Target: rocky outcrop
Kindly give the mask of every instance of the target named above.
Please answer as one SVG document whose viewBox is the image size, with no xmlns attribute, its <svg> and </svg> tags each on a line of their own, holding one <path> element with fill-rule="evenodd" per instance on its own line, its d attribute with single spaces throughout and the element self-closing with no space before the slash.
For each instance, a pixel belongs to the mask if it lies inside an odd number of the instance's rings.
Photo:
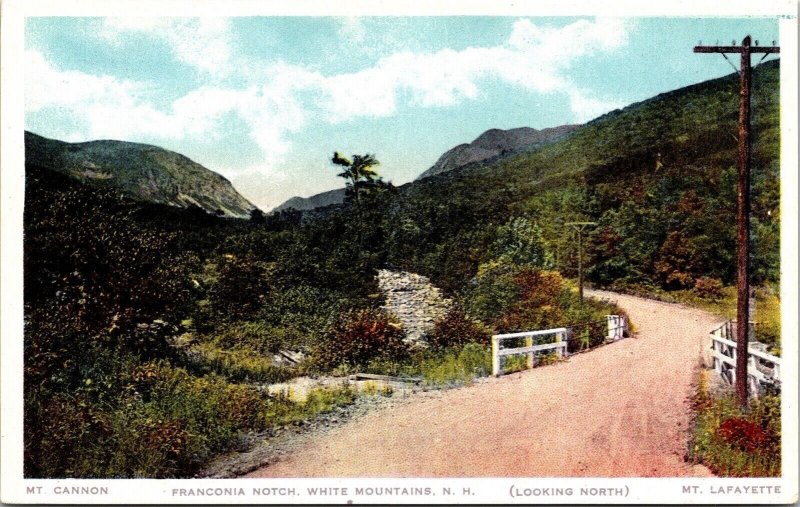
<svg viewBox="0 0 800 507">
<path fill-rule="evenodd" d="M 407 335 L 406 340 L 409 344 L 418 345 L 423 345 L 423 335 L 432 328 L 435 321 L 443 316 L 452 305 L 452 301 L 444 296 L 440 289 L 431 284 L 428 278 L 417 274 L 401 271 L 378 270 L 378 284 L 385 297 L 384 309 L 397 317 L 401 323 Z"/>
<path fill-rule="evenodd" d="M 496 129 L 491 129 L 483 133 L 471 143 L 458 145 L 443 154 L 434 165 L 419 176 L 417 180 L 451 171 L 470 164 L 487 160 L 498 157 L 535 149 L 558 140 L 570 134 L 577 129 L 580 125 L 565 125 L 556 127 L 539 130 L 527 127 L 506 130 Z"/>
<path fill-rule="evenodd" d="M 102 140 L 79 143 L 68 143 L 42 137 L 30 132 L 25 132 L 26 164 L 32 164 L 68 175 L 88 184 L 112 188 L 138 200 L 185 208 L 197 206 L 209 213 L 246 219 L 255 206 L 235 190 L 229 180 L 180 154 L 153 145 L 110 140 Z"/>
</svg>

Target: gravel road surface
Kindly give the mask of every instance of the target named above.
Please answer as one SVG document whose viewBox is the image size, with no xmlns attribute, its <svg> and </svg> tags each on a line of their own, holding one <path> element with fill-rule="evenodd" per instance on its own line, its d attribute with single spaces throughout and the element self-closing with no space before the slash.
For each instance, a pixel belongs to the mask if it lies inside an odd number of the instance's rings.
<svg viewBox="0 0 800 507">
<path fill-rule="evenodd" d="M 625 476 L 662 477 L 711 475 L 704 467 L 684 462 L 691 420 L 690 399 L 694 391 L 705 336 L 721 320 L 703 311 L 678 305 L 600 291 L 587 291 L 588 295 L 614 300 L 628 312 L 636 327 L 636 336 L 572 357 L 567 361 L 447 391 L 435 396 L 418 396 L 377 410 L 323 434 L 311 437 L 277 462 L 253 472 L 248 477 L 560 477 L 571 476 L 618 477 Z"/>
</svg>

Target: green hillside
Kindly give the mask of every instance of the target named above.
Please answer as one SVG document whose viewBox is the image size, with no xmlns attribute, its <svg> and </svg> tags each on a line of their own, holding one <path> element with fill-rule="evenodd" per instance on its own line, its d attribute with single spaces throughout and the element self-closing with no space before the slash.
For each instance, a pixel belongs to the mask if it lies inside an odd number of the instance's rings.
<svg viewBox="0 0 800 507">
<path fill-rule="evenodd" d="M 589 279 L 599 284 L 646 283 L 666 288 L 691 287 L 698 278 L 709 277 L 733 284 L 735 265 L 735 169 L 737 158 L 738 77 L 732 75 L 668 93 L 597 118 L 565 140 L 496 165 L 471 169 L 453 177 L 431 178 L 403 188 L 395 223 L 387 229 L 395 231 L 389 245 L 415 245 L 412 253 L 389 251 L 390 261 L 431 274 L 442 283 L 456 290 L 459 281 L 449 279 L 453 261 L 463 263 L 462 278 L 474 270 L 498 226 L 513 216 L 526 216 L 541 227 L 545 240 L 563 272 L 573 275 L 577 245 L 565 223 L 579 219 L 599 222 L 589 236 Z M 777 60 L 754 69 L 753 122 L 753 226 L 755 282 L 777 283 L 779 271 L 779 66 Z"/>
</svg>

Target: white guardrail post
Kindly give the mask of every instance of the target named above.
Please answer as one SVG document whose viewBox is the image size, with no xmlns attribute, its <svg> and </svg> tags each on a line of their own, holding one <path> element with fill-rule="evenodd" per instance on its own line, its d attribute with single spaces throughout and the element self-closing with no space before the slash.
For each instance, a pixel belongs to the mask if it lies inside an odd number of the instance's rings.
<svg viewBox="0 0 800 507">
<path fill-rule="evenodd" d="M 625 320 L 624 316 L 616 315 L 607 315 L 607 323 L 608 327 L 607 334 L 607 341 L 616 341 L 624 337 L 625 324 Z"/>
<path fill-rule="evenodd" d="M 502 359 L 499 354 L 500 344 L 498 336 L 494 335 L 496 336 L 492 336 L 492 376 L 498 377 L 502 369 Z"/>
<path fill-rule="evenodd" d="M 535 356 L 535 352 L 527 352 L 527 360 L 526 365 L 528 369 L 532 369 L 534 366 Z M 534 342 L 533 337 L 530 336 L 525 338 L 525 348 L 529 348 L 533 347 Z"/>
</svg>

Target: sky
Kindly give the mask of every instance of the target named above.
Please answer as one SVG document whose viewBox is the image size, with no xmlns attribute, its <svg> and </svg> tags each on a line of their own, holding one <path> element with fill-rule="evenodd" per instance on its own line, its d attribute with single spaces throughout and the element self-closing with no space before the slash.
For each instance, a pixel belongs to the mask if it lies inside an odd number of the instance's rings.
<svg viewBox="0 0 800 507">
<path fill-rule="evenodd" d="M 25 26 L 25 128 L 40 135 L 71 142 L 112 139 L 153 144 L 178 152 L 227 177 L 239 192 L 265 211 L 296 195 L 305 196 L 344 186 L 329 158 L 335 150 L 348 155 L 374 153 L 380 162 L 380 175 L 397 185 L 413 180 L 452 147 L 471 141 L 490 128 L 546 127 L 585 122 L 605 113 L 673 89 L 729 74 L 735 69 L 721 55 L 693 54 L 695 44 L 728 44 L 749 34 L 762 45 L 779 44 L 777 18 L 692 18 L 482 17 L 453 16 L 449 17 L 223 17 L 184 18 L 130 17 L 117 18 L 28 17 Z"/>
</svg>

